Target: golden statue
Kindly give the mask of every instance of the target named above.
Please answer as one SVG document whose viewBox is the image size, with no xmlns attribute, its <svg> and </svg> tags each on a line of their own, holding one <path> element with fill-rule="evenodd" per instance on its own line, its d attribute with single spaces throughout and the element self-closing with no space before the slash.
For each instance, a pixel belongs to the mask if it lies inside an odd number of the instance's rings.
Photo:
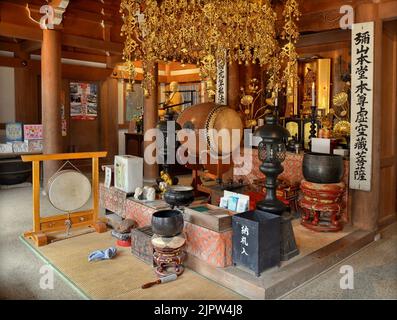
<svg viewBox="0 0 397 320">
<path fill-rule="evenodd" d="M 306 71 L 304 78 L 304 91 L 302 105 L 302 109 L 301 114 L 304 116 L 310 116 L 312 111 L 311 112 L 312 103 L 313 105 L 312 97 L 312 93 L 313 83 L 315 84 L 317 81 L 317 76 L 315 72 L 309 63 L 309 66 L 305 65 Z"/>
<path fill-rule="evenodd" d="M 183 97 L 181 93 L 179 91 L 178 93 L 179 86 L 178 82 L 172 81 L 169 86 L 169 88 L 171 92 L 169 95 L 168 99 L 165 100 L 164 107 L 165 107 L 173 105 L 178 105 L 176 106 L 171 108 L 171 111 L 175 113 L 180 113 L 182 110 Z M 166 110 L 162 109 L 163 110 L 159 110 L 159 116 L 162 117 L 166 114 Z"/>
<path fill-rule="evenodd" d="M 166 190 L 168 186 L 172 186 L 174 183 L 173 184 L 173 180 L 170 175 L 171 174 L 166 173 L 165 171 L 161 171 L 160 173 L 160 177 L 158 180 L 159 184 L 159 188 L 162 194 L 163 193 L 166 191 Z"/>
</svg>

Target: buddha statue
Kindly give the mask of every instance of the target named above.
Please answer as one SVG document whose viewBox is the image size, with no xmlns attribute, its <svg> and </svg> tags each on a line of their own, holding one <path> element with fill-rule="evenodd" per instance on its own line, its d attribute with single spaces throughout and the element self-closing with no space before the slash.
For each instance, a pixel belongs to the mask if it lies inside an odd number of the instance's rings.
<svg viewBox="0 0 397 320">
<path fill-rule="evenodd" d="M 169 86 L 169 89 L 170 93 L 164 104 L 165 107 L 173 105 L 181 104 L 179 105 L 171 108 L 171 111 L 175 113 L 179 113 L 182 111 L 182 107 L 181 103 L 183 103 L 183 98 L 182 93 L 178 92 L 179 86 L 178 82 L 172 81 Z M 159 110 L 159 116 L 162 117 L 165 115 L 166 111 L 164 110 Z"/>
</svg>

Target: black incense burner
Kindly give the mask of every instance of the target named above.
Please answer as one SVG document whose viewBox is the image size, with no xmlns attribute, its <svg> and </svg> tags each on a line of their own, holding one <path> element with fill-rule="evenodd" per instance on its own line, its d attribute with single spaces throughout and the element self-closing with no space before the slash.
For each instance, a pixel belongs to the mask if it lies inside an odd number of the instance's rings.
<svg viewBox="0 0 397 320">
<path fill-rule="evenodd" d="M 171 206 L 172 208 L 177 207 L 185 207 L 190 205 L 194 200 L 194 191 L 193 187 L 189 186 L 176 185 L 174 186 L 169 186 L 165 192 L 164 194 L 164 198 L 165 202 Z"/>
</svg>

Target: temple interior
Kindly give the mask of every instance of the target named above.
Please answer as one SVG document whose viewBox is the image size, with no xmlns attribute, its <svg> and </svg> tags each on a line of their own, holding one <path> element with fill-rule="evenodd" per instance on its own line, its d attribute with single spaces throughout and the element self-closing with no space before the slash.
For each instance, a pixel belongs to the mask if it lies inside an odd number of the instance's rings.
<svg viewBox="0 0 397 320">
<path fill-rule="evenodd" d="M 86 0 L 16 1 L 0 0 L 0 287 L 0 299 L 185 300 L 348 299 L 397 299 L 397 0 L 234 0 Z"/>
</svg>

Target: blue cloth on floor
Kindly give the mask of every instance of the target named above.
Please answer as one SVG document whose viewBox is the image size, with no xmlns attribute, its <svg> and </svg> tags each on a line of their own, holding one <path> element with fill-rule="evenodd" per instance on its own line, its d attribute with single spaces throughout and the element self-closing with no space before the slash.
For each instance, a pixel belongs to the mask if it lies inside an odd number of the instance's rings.
<svg viewBox="0 0 397 320">
<path fill-rule="evenodd" d="M 117 248 L 113 247 L 111 247 L 104 250 L 97 250 L 89 254 L 88 259 L 89 262 L 94 261 L 104 260 L 111 259 L 115 256 L 117 252 Z"/>
</svg>

